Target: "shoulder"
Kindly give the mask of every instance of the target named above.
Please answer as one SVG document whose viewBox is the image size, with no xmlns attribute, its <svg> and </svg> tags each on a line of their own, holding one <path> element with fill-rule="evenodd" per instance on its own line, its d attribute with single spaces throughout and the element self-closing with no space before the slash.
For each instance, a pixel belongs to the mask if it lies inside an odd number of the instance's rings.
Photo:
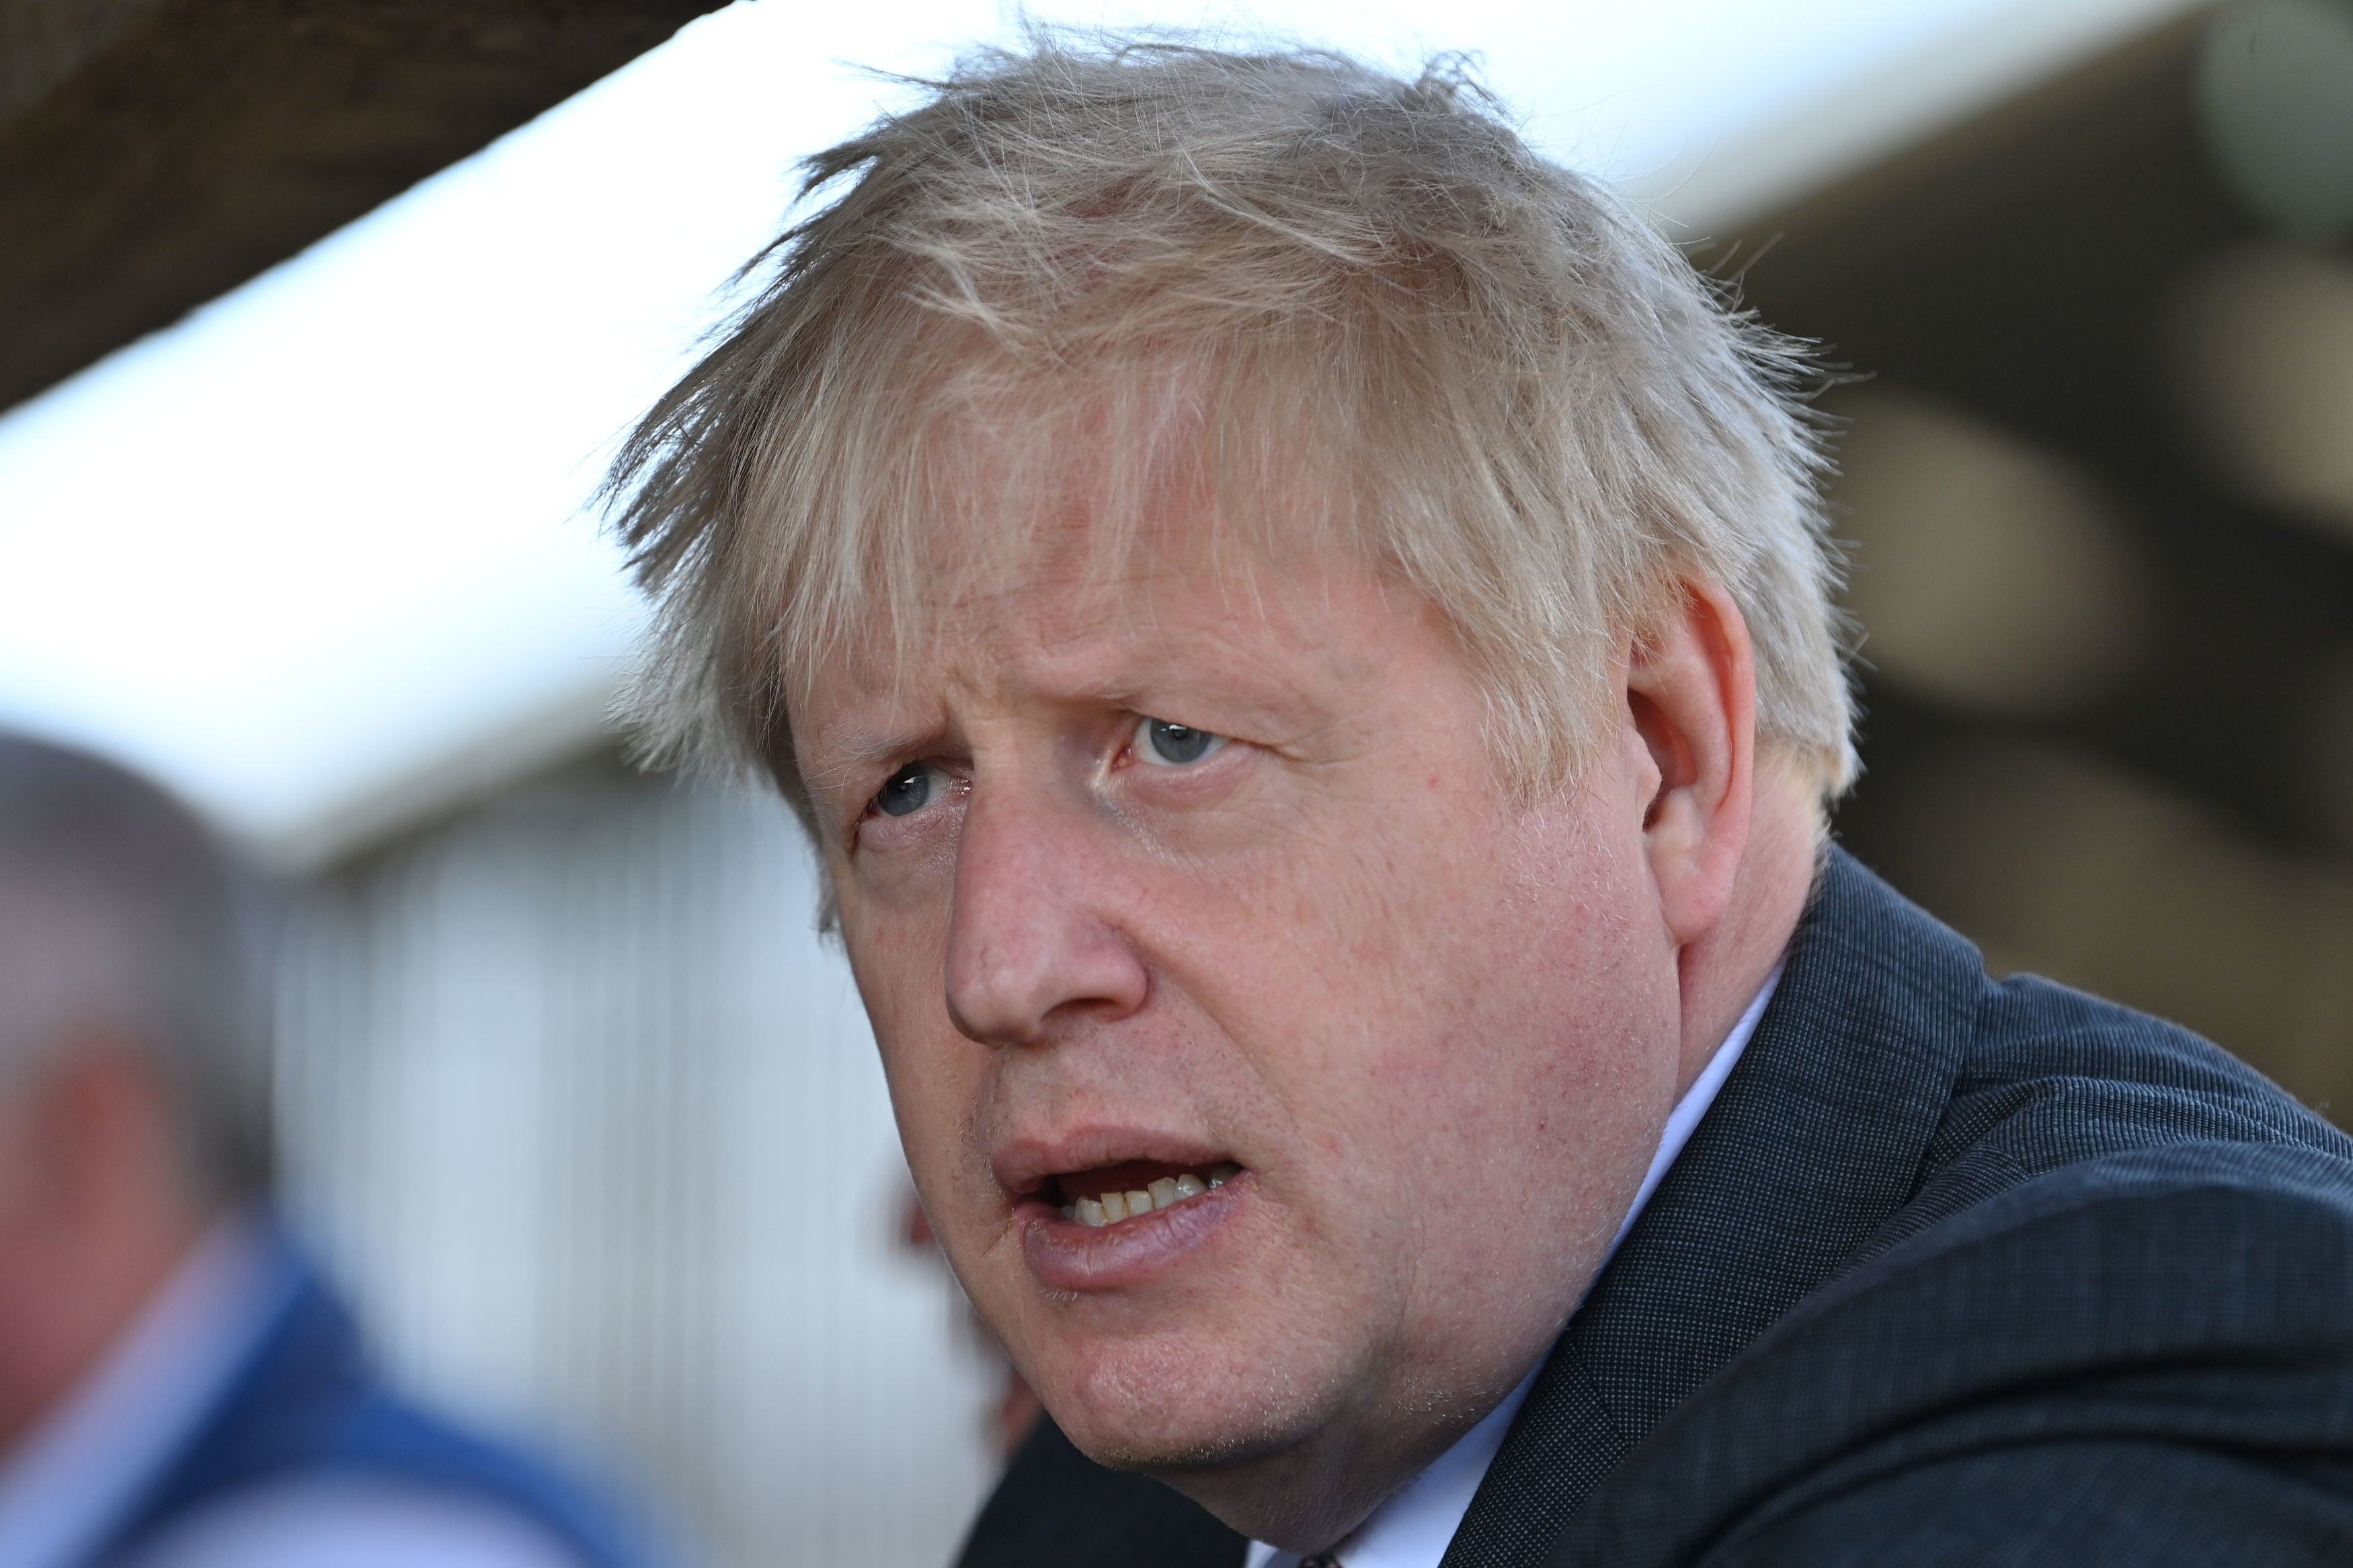
<svg viewBox="0 0 2353 1568">
<path fill-rule="evenodd" d="M 380 1479 L 300 1478 L 249 1488 L 193 1511 L 126 1560 L 122 1568 L 582 1568 L 582 1560 L 546 1531 L 510 1509 L 465 1493 Z"/>
<path fill-rule="evenodd" d="M 406 1401 L 378 1374 L 348 1312 L 305 1258 L 289 1243 L 281 1250 L 287 1287 L 239 1374 L 129 1520 L 112 1555 L 131 1563 L 203 1523 L 206 1530 L 260 1530 L 292 1540 L 297 1527 L 356 1536 L 349 1521 L 363 1515 L 385 1527 L 380 1540 L 393 1543 L 419 1530 L 446 1532 L 464 1524 L 475 1533 L 536 1543 L 543 1560 L 603 1568 L 634 1568 L 659 1559 L 650 1536 L 607 1489 L 587 1484 L 518 1445 L 495 1439 Z M 475 1557 L 448 1554 L 447 1561 L 471 1564 Z M 483 1562 L 527 1562 L 510 1553 Z"/>
<path fill-rule="evenodd" d="M 2260 1190 L 2272 1171 L 2301 1190 L 2331 1193 L 2353 1182 L 2353 1141 L 2228 1053 L 2178 1026 L 2032 976 L 1978 983 L 1968 1040 L 1907 1198 L 1856 1254 L 1865 1259 L 1917 1234 L 1957 1219 L 1995 1194 L 2032 1184 L 2043 1203 L 2095 1198 L 2121 1171 L 2166 1172 L 2185 1182 L 2202 1170 L 2241 1190 Z M 2147 1159 L 2114 1163 L 2133 1153 Z"/>
<path fill-rule="evenodd" d="M 2353 1142 L 2216 1046 L 2167 1023 L 2032 977 L 1989 981 L 1965 943 L 1851 868 L 1839 867 L 1846 901 L 1826 933 L 1832 957 L 1785 1032 L 1786 1077 L 1819 1090 L 1809 1120 L 1744 1123 L 1743 1138 L 1774 1171 L 1810 1128 L 1824 1160 L 1866 1162 L 1888 1182 L 1888 1199 L 1838 1259 L 1642 1436 L 1562 1538 L 1558 1563 L 1762 1564 L 2214 1561 L 2218 1551 L 2277 1562 L 2353 1561 Z M 1709 1199 L 1736 1210 L 1773 1205 L 1770 1171 L 1762 1188 Z M 1873 1071 L 1911 1092 L 1879 1091 Z"/>
<path fill-rule="evenodd" d="M 1978 995 L 1973 1046 L 1956 1081 L 1938 1144 L 1948 1151 L 1976 1139 L 1998 1137 L 2042 1167 L 2081 1156 L 2088 1145 L 2061 1131 L 2070 1123 L 2095 1125 L 2101 1147 L 2143 1146 L 2170 1141 L 2216 1140 L 2301 1144 L 2353 1161 L 2353 1142 L 2225 1050 L 2176 1025 L 2031 975 L 1984 984 Z"/>
<path fill-rule="evenodd" d="M 371 1376 L 343 1400 L 287 1407 L 280 1421 L 258 1416 L 244 1439 L 251 1461 L 242 1473 L 182 1512 L 172 1527 L 209 1515 L 248 1519 L 276 1531 L 315 1521 L 319 1535 L 348 1531 L 362 1518 L 383 1526 L 385 1542 L 448 1541 L 447 1555 L 351 1557 L 353 1568 L 414 1562 L 522 1568 L 561 1563 L 567 1568 L 644 1568 L 659 1556 L 639 1521 L 617 1501 L 616 1493 L 518 1444 L 490 1436 L 412 1403 Z M 240 1439 L 231 1429 L 217 1434 L 226 1447 Z M 339 1567 L 346 1556 L 320 1558 Z M 225 1511 L 230 1499 L 245 1513 Z"/>
<path fill-rule="evenodd" d="M 2353 1554 L 2353 1169 L 2335 1150 L 2295 1138 L 2184 1138 L 2097 1152 L 2029 1176 L 1916 1230 L 1808 1298 L 1653 1432 L 1563 1546 L 1570 1562 L 1811 1564 L 1873 1560 L 2164 1562 L 2195 1540 L 2194 1562 L 2229 1533 L 2264 1561 L 2342 1560 Z"/>
</svg>

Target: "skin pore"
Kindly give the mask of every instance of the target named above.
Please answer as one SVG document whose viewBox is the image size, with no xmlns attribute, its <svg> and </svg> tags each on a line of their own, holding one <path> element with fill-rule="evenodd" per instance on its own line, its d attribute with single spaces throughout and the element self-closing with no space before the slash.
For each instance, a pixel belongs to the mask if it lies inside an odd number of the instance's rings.
<svg viewBox="0 0 2353 1568">
<path fill-rule="evenodd" d="M 848 658 L 809 673 L 791 714 L 850 958 L 873 1023 L 912 1170 L 932 1224 L 966 1289 L 1066 1433 L 1101 1461 L 1157 1474 L 1249 1535 L 1307 1552 L 1332 1545 L 1493 1406 L 1540 1357 L 1592 1275 L 1647 1166 L 1668 1113 L 1779 958 L 1810 886 L 1819 830 L 1810 782 L 1755 754 L 1753 671 L 1746 626 L 1720 590 L 1692 583 L 1682 613 L 1620 658 L 1623 701 L 1577 784 L 1532 803 L 1509 790 L 1486 742 L 1483 691 L 1440 615 L 1414 592 L 1336 550 L 1256 554 L 1176 508 L 1108 583 L 1088 574 L 1081 517 L 1004 577 L 950 575 L 908 660 Z M 1078 1200 L 1166 1182 L 1171 1201 L 1130 1219 L 1092 1225 Z"/>
</svg>

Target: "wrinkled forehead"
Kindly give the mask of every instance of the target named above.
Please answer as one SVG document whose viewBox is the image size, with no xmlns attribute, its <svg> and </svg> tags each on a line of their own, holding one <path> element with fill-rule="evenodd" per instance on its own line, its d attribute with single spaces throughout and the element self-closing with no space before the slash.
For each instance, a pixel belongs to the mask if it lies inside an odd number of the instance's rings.
<svg viewBox="0 0 2353 1568">
<path fill-rule="evenodd" d="M 800 710 L 818 687 L 882 692 L 936 674 L 939 662 L 976 637 L 1026 638 L 1046 649 L 1113 623 L 1136 633 L 1201 617 L 1282 616 L 1286 599 L 1319 575 L 1318 562 L 1358 558 L 1324 443 L 1266 420 L 1197 368 L 1176 363 L 1124 378 L 1103 376 L 1057 397 L 1006 388 L 994 397 L 968 397 L 926 426 L 907 461 L 916 482 L 902 502 L 843 522 L 862 547 L 828 552 L 848 568 L 831 590 L 831 635 L 790 663 L 791 705 Z"/>
<path fill-rule="evenodd" d="M 929 706 L 944 691 L 1016 669 L 1039 685 L 1068 691 L 1112 690 L 1202 657 L 1203 649 L 1240 644 L 1276 646 L 1327 614 L 1336 576 L 1364 577 L 1352 552 L 1237 527 L 1198 496 L 1173 489 L 1134 516 L 1108 516 L 1081 495 L 1019 531 L 942 523 L 929 561 L 909 577 L 902 602 L 871 595 L 829 653 L 805 669 L 792 703 L 797 714 L 863 707 Z"/>
</svg>

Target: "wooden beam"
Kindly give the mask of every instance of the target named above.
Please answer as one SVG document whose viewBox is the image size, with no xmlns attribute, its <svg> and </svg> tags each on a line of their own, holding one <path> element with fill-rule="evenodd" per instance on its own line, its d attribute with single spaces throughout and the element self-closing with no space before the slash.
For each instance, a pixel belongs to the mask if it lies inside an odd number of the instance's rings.
<svg viewBox="0 0 2353 1568">
<path fill-rule="evenodd" d="M 0 0 L 0 407 L 12 405 L 263 270 L 636 58 L 721 0 Z"/>
</svg>

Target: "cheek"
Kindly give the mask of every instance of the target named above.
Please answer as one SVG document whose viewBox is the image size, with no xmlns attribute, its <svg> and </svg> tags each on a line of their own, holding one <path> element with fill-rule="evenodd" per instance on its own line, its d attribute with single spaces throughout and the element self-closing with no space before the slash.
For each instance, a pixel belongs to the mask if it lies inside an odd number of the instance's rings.
<svg viewBox="0 0 2353 1568">
<path fill-rule="evenodd" d="M 952 1032 L 902 1033 L 875 1019 L 877 1038 L 902 1152 L 934 1236 L 954 1269 L 978 1302 L 993 1298 L 989 1284 L 998 1271 L 995 1262 L 1009 1232 L 1009 1215 L 997 1193 L 980 1139 L 975 1133 L 976 1108 L 988 1091 L 987 1060 L 982 1049 Z"/>
<path fill-rule="evenodd" d="M 1515 889 L 1457 957 L 1462 972 L 1479 977 L 1461 998 L 1460 1056 L 1445 1064 L 1448 1100 L 1479 1136 L 1450 1144 L 1459 1165 L 1437 1179 L 1442 1190 L 1471 1196 L 1492 1224 L 1532 1225 L 1603 1244 L 1647 1164 L 1672 1102 L 1679 1045 L 1675 953 L 1646 914 L 1635 856 L 1612 854 L 1598 835 L 1546 864 L 1540 879 L 1504 880 Z"/>
<path fill-rule="evenodd" d="M 871 902 L 844 896 L 839 926 L 858 988 L 872 1028 L 903 1148 L 935 1224 L 944 1226 L 957 1166 L 969 1161 L 971 1116 L 986 1066 L 986 1050 L 957 1033 L 948 1020 L 944 1005 L 943 939 L 932 921 L 878 916 Z"/>
<path fill-rule="evenodd" d="M 1237 1016 L 1287 1018 L 1289 1038 L 1320 1043 L 1324 1051 L 1302 1068 L 1336 1084 L 1372 1071 L 1449 1084 L 1482 1077 L 1472 1065 L 1506 1040 L 1564 1037 L 1610 994 L 1635 957 L 1623 856 L 1597 852 L 1569 829 L 1534 834 L 1473 802 L 1432 801 L 1428 810 L 1393 809 L 1319 840 L 1292 840 L 1281 863 L 1194 928 L 1217 933 L 1216 953 L 1200 963 L 1235 1000 Z"/>
<path fill-rule="evenodd" d="M 1592 826 L 1575 822 L 1515 832 L 1508 822 L 1445 840 L 1463 812 L 1409 845 L 1387 836 L 1356 847 L 1357 877 L 1332 867 L 1303 911 L 1325 949 L 1318 963 L 1300 966 L 1238 942 L 1237 959 L 1256 963 L 1292 1050 L 1268 1053 L 1311 1139 L 1334 1155 L 1367 1206 L 1383 1210 L 1397 1243 L 1439 1253 L 1511 1252 L 1506 1232 L 1534 1226 L 1555 1237 L 1608 1229 L 1646 1164 L 1671 1096 L 1676 1050 L 1672 951 L 1643 938 L 1639 880 Z"/>
<path fill-rule="evenodd" d="M 1575 1138 L 1574 1129 L 1600 1116 L 1627 1089 L 1623 1068 L 1655 1028 L 1654 1008 L 1626 994 L 1628 972 L 1641 967 L 1619 924 L 1596 909 L 1516 909 L 1491 900 L 1447 925 L 1404 930 L 1361 1005 L 1368 1016 L 1391 1026 L 1375 1078 L 1388 1080 L 1393 1115 L 1418 1136 L 1404 1143 L 1450 1165 L 1494 1169 L 1505 1144 Z M 1442 1188 L 1460 1181 L 1460 1170 L 1432 1174 Z"/>
</svg>

